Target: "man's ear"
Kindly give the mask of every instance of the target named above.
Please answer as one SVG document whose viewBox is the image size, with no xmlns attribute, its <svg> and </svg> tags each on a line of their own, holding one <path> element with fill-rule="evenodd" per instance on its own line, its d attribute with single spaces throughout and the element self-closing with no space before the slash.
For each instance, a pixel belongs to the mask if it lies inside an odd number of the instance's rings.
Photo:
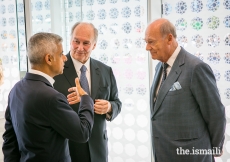
<svg viewBox="0 0 230 162">
<path fill-rule="evenodd" d="M 96 46 L 96 41 L 93 46 L 93 49 L 91 50 L 94 50 Z"/>
<path fill-rule="evenodd" d="M 170 33 L 167 37 L 167 41 L 170 45 L 172 43 L 173 39 L 173 35 L 171 34 Z"/>
<path fill-rule="evenodd" d="M 52 65 L 53 56 L 49 54 L 46 54 L 45 57 L 45 61 L 48 65 Z"/>
</svg>

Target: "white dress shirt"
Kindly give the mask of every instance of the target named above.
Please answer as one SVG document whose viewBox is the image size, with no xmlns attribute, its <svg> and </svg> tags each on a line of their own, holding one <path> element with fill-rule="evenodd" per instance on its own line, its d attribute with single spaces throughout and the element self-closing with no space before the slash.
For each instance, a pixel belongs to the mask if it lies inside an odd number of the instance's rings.
<svg viewBox="0 0 230 162">
<path fill-rule="evenodd" d="M 53 86 L 53 85 L 55 81 L 52 77 L 40 71 L 32 69 L 29 69 L 29 73 L 40 75 L 44 77 L 49 81 L 52 86 Z"/>
<path fill-rule="evenodd" d="M 167 74 L 166 78 L 168 76 L 175 61 L 181 49 L 182 48 L 178 45 L 177 47 L 171 56 L 166 63 L 169 65 L 166 70 Z M 158 84 L 157 90 L 156 91 L 156 95 L 154 95 L 157 96 L 157 94 L 158 94 L 162 79 L 163 75 L 163 74 L 162 72 L 159 83 Z M 155 96 L 154 101 L 156 100 L 156 98 Z"/>
</svg>

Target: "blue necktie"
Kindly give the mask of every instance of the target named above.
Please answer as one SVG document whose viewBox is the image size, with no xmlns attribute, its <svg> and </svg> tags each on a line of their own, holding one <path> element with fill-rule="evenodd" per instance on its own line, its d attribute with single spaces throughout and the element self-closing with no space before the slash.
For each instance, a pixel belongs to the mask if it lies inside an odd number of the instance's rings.
<svg viewBox="0 0 230 162">
<path fill-rule="evenodd" d="M 82 65 L 81 70 L 80 68 L 81 73 L 80 82 L 82 88 L 86 91 L 88 95 L 90 95 L 89 91 L 89 87 L 88 82 L 86 75 L 86 71 L 87 69 L 85 65 Z"/>
</svg>

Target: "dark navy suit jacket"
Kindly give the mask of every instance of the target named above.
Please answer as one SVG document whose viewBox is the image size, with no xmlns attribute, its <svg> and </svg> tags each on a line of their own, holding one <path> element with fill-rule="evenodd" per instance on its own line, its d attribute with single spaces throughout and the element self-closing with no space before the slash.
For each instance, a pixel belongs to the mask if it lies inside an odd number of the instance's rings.
<svg viewBox="0 0 230 162">
<path fill-rule="evenodd" d="M 111 104 L 112 108 L 112 112 L 110 120 L 111 121 L 120 113 L 121 109 L 121 102 L 118 97 L 118 91 L 115 78 L 113 73 L 111 67 L 108 66 L 94 59 L 90 58 L 90 64 L 91 86 L 91 95 L 92 99 L 101 99 L 108 100 Z M 106 123 L 106 115 L 94 114 L 94 124 L 92 134 L 88 142 L 91 162 L 108 162 L 108 146 L 107 142 L 108 140 L 107 136 Z M 68 89 L 75 85 L 74 80 L 77 76 L 77 73 L 74 67 L 70 54 L 67 54 L 68 61 L 65 62 L 64 70 L 62 75 L 57 75 L 59 76 L 54 77 L 55 81 L 54 85 L 55 89 L 64 94 L 65 96 L 69 94 Z M 71 157 L 73 162 L 77 161 L 77 159 L 88 156 L 83 148 L 81 144 L 75 142 L 70 140 L 69 143 Z M 79 108 L 79 104 L 70 105 L 77 113 Z"/>
<path fill-rule="evenodd" d="M 92 130 L 93 124 L 93 100 L 87 95 L 82 96 L 78 112 L 78 114 L 70 107 L 65 96 L 54 89 L 48 81 L 43 76 L 27 73 L 24 79 L 18 82 L 12 89 L 9 95 L 8 104 L 5 115 L 6 120 L 5 127 L 5 132 L 3 135 L 4 142 L 2 147 L 4 155 L 4 161 L 7 162 L 62 162 L 71 162 L 68 146 L 68 139 L 77 142 L 85 142 L 88 140 Z"/>
</svg>

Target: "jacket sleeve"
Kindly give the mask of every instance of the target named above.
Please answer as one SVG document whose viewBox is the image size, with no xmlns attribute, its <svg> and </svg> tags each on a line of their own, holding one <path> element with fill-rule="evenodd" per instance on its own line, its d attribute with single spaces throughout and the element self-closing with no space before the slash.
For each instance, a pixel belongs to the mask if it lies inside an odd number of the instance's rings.
<svg viewBox="0 0 230 162">
<path fill-rule="evenodd" d="M 87 142 L 91 134 L 94 120 L 93 101 L 90 96 L 86 95 L 82 96 L 81 99 L 78 113 L 75 112 L 69 105 L 66 99 L 63 95 L 59 93 L 59 94 L 54 97 L 50 102 L 49 116 L 51 125 L 54 129 L 64 137 L 76 142 L 82 143 Z"/>
<path fill-rule="evenodd" d="M 3 144 L 2 149 L 4 156 L 4 162 L 19 162 L 21 156 L 19 150 L 18 143 L 14 129 L 12 124 L 10 112 L 10 108 L 8 106 L 5 113 L 5 131 L 3 135 Z"/>
<path fill-rule="evenodd" d="M 204 63 L 199 63 L 195 68 L 192 75 L 191 85 L 192 85 L 191 89 L 194 96 L 199 105 L 201 114 L 205 121 L 210 135 L 212 147 L 220 148 L 222 150 L 223 145 L 225 137 L 224 134 L 225 134 L 226 120 L 225 113 L 225 109 L 221 101 L 220 97 L 216 83 L 215 77 L 211 69 L 208 65 Z"/>
<path fill-rule="evenodd" d="M 109 114 L 109 118 L 108 116 L 107 114 L 107 119 L 108 121 L 112 121 L 121 111 L 122 104 L 118 97 L 118 90 L 115 77 L 111 68 L 110 69 L 110 74 L 111 86 L 111 90 L 109 102 L 111 103 L 112 113 Z"/>
</svg>

